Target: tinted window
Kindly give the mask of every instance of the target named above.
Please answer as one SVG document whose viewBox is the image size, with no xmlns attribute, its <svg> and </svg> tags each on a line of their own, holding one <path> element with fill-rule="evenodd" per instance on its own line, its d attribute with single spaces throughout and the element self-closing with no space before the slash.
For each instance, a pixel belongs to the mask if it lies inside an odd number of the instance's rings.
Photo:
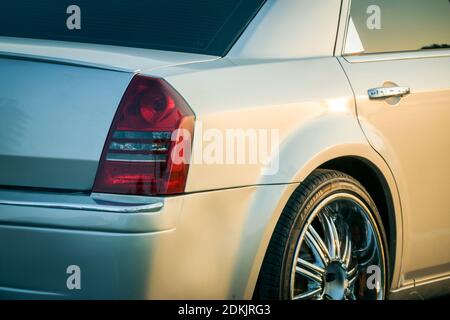
<svg viewBox="0 0 450 320">
<path fill-rule="evenodd" d="M 365 53 L 395 52 L 402 51 L 411 51 L 431 49 L 450 48 L 450 0 L 353 0 L 351 4 L 351 19 L 348 34 L 352 35 L 354 40 L 359 36 L 360 44 L 357 39 L 356 42 Z M 352 22 L 356 30 L 351 31 Z"/>
<path fill-rule="evenodd" d="M 110 0 L 10 0 L 0 0 L 0 36 L 9 36 L 106 44 L 217 55 L 224 55 L 243 31 L 265 1 L 265 0 Z M 81 29 L 69 29 L 65 23 L 74 11 L 66 12 L 68 7 L 75 3 L 80 9 Z M 75 20 L 70 20 L 73 26 Z"/>
</svg>

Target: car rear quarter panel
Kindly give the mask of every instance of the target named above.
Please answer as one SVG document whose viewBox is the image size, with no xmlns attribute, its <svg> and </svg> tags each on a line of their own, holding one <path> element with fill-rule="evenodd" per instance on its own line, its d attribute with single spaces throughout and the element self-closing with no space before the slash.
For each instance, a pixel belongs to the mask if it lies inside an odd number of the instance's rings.
<svg viewBox="0 0 450 320">
<path fill-rule="evenodd" d="M 181 66 L 160 74 L 180 92 L 196 113 L 196 126 L 194 134 L 194 149 L 203 148 L 211 141 L 205 141 L 203 134 L 209 130 L 214 130 L 225 136 L 228 129 L 244 130 L 267 129 L 279 130 L 279 149 L 270 154 L 272 163 L 279 161 L 278 171 L 270 175 L 262 175 L 263 164 L 191 164 L 186 190 L 190 192 L 260 185 L 290 185 L 270 194 L 256 190 L 244 218 L 236 218 L 241 222 L 238 252 L 231 267 L 234 271 L 235 277 L 231 283 L 230 296 L 251 298 L 268 243 L 283 208 L 296 186 L 318 167 L 327 161 L 345 156 L 354 156 L 366 159 L 383 173 L 393 196 L 397 225 L 397 237 L 401 237 L 401 212 L 394 179 L 387 165 L 368 143 L 357 121 L 353 94 L 347 79 L 335 57 L 270 61 L 257 59 L 253 60 L 223 59 L 205 64 Z M 267 210 L 266 197 L 276 198 L 276 203 L 271 204 L 272 211 Z M 398 285 L 399 277 L 396 264 L 393 280 L 393 289 Z M 396 253 L 401 255 L 401 249 L 397 241 Z"/>
<path fill-rule="evenodd" d="M 214 129 L 225 137 L 228 130 L 274 130 L 278 132 L 280 148 L 271 150 L 271 164 L 275 164 L 279 160 L 279 170 L 271 175 L 262 176 L 263 164 L 209 163 L 205 165 L 203 159 L 194 159 L 191 165 L 186 191 L 191 192 L 251 185 L 299 182 L 303 177 L 297 173 L 299 167 L 321 151 L 340 145 L 368 144 L 357 122 L 352 91 L 344 74 L 337 60 L 331 57 L 326 58 L 273 61 L 253 61 L 252 63 L 226 59 L 208 64 L 212 69 L 203 69 L 206 65 L 198 65 L 199 70 L 192 69 L 188 72 L 164 76 L 184 97 L 196 114 L 196 126 L 194 136 L 194 156 L 200 147 L 203 151 L 208 144 L 206 133 Z"/>
</svg>

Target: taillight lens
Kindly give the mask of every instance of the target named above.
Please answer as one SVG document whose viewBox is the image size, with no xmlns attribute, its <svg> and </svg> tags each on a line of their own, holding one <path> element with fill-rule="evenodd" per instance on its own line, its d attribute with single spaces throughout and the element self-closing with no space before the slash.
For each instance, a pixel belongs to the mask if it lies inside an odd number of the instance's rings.
<svg viewBox="0 0 450 320">
<path fill-rule="evenodd" d="M 184 192 L 187 177 L 195 117 L 188 105 L 178 93 L 163 80 L 144 76 L 138 75 L 133 78 L 124 95 L 120 104 L 104 148 L 93 190 L 95 192 L 140 195 L 159 195 L 176 194 Z"/>
</svg>

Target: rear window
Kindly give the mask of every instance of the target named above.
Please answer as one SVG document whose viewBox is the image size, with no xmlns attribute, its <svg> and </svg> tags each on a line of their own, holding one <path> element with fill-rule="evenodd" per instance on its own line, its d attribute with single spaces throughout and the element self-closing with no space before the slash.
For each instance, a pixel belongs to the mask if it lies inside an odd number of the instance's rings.
<svg viewBox="0 0 450 320">
<path fill-rule="evenodd" d="M 1 0 L 0 5 L 0 36 L 18 37 L 93 43 L 205 54 L 221 56 L 225 55 L 266 0 L 106 0 L 75 0 Z"/>
</svg>

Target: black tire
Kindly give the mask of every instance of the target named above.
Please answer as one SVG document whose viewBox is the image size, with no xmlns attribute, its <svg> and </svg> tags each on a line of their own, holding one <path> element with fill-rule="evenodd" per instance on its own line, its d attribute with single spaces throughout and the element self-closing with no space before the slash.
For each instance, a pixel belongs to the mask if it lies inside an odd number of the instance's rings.
<svg viewBox="0 0 450 320">
<path fill-rule="evenodd" d="M 255 290 L 254 299 L 268 300 L 290 299 L 290 277 L 298 240 L 305 222 L 318 203 L 334 193 L 341 192 L 349 193 L 363 201 L 370 210 L 379 232 L 384 252 L 385 279 L 388 279 L 389 269 L 386 234 L 379 214 L 376 205 L 364 187 L 356 180 L 348 175 L 338 171 L 320 169 L 313 172 L 295 191 L 289 200 L 283 211 L 275 228 L 262 265 Z M 387 280 L 384 281 L 384 288 L 386 293 Z"/>
</svg>

